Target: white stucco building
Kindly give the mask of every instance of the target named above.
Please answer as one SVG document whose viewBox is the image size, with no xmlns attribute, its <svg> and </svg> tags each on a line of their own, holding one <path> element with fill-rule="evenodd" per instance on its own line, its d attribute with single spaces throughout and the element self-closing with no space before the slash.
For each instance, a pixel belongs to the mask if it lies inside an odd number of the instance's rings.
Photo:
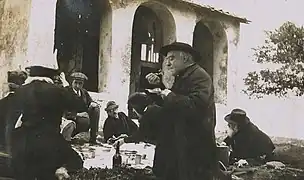
<svg viewBox="0 0 304 180">
<path fill-rule="evenodd" d="M 142 79 L 146 73 L 156 70 L 160 67 L 158 51 L 161 46 L 177 41 L 189 43 L 201 53 L 204 59 L 200 63 L 213 77 L 215 91 L 216 103 L 226 105 L 237 99 L 235 81 L 237 75 L 238 47 L 240 32 L 240 23 L 248 23 L 247 19 L 233 15 L 220 9 L 213 8 L 207 5 L 185 0 L 107 0 L 93 1 L 87 6 L 91 8 L 89 15 L 96 17 L 94 22 L 101 22 L 97 25 L 84 30 L 86 45 L 83 39 L 78 41 L 76 36 L 72 36 L 70 40 L 66 40 L 69 34 L 60 29 L 69 29 L 67 20 L 59 27 L 58 13 L 60 8 L 75 15 L 80 11 L 86 14 L 85 10 L 69 8 L 69 4 L 72 8 L 72 2 L 85 6 L 81 1 L 63 0 L 56 2 L 56 0 L 5 0 L 0 5 L 0 12 L 2 13 L 0 37 L 0 84 L 6 83 L 6 70 L 21 68 L 36 62 L 53 63 L 55 58 L 53 54 L 54 42 L 58 38 L 55 47 L 60 55 L 57 56 L 60 68 L 68 73 L 76 70 L 80 70 L 87 74 L 90 80 L 86 83 L 89 90 L 94 92 L 93 97 L 105 103 L 109 100 L 115 100 L 121 107 L 126 112 L 126 102 L 129 94 L 143 87 Z M 69 52 L 62 47 L 74 39 Z M 59 42 L 58 36 L 65 40 Z M 0 90 L 5 91 L 5 84 Z M 80 12 L 78 19 L 83 18 Z M 56 6 L 58 11 L 56 16 Z"/>
</svg>

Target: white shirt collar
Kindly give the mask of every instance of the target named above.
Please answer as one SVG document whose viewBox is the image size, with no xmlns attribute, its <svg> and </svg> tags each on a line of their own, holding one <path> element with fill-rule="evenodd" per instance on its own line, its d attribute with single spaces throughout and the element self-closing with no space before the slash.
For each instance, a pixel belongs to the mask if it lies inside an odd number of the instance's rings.
<svg viewBox="0 0 304 180">
<path fill-rule="evenodd" d="M 73 88 L 73 91 L 79 96 L 81 96 L 81 91 L 79 89 L 78 91 Z"/>
</svg>

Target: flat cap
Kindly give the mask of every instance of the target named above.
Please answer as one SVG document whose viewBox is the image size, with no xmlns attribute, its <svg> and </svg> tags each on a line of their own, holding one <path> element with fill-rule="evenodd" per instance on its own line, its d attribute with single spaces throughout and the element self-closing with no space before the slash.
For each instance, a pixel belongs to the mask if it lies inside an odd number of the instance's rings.
<svg viewBox="0 0 304 180">
<path fill-rule="evenodd" d="M 88 80 L 88 77 L 83 73 L 79 72 L 75 72 L 70 75 L 71 79 L 80 80 Z"/>
</svg>

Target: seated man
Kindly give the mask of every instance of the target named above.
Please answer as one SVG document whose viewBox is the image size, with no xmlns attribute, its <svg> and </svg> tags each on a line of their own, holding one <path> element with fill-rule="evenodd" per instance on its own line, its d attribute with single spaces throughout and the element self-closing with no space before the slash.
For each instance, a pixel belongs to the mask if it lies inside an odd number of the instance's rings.
<svg viewBox="0 0 304 180">
<path fill-rule="evenodd" d="M 88 92 L 83 88 L 84 82 L 84 81 L 88 79 L 86 75 L 82 73 L 78 72 L 76 72 L 71 74 L 71 77 L 72 85 L 67 87 L 68 89 L 71 93 L 75 93 L 83 100 L 87 107 L 87 111 L 79 113 L 73 112 L 66 112 L 65 115 L 65 119 L 68 119 L 63 121 L 62 126 L 63 126 L 62 133 L 64 137 L 67 141 L 71 141 L 71 137 L 72 137 L 81 132 L 85 132 L 89 130 L 90 128 L 90 138 L 89 142 L 92 144 L 96 144 L 96 138 L 98 130 L 98 126 L 100 113 L 99 105 L 95 102 L 92 99 Z"/>
<path fill-rule="evenodd" d="M 230 164 L 240 160 L 246 160 L 250 163 L 264 163 L 272 158 L 272 153 L 275 148 L 273 143 L 269 137 L 265 133 L 258 129 L 258 127 L 254 125 L 246 115 L 246 111 L 239 109 L 235 109 L 224 118 L 228 123 L 229 130 L 228 137 L 224 141 L 226 145 L 231 146 L 232 150 L 230 157 Z M 251 162 L 248 160 L 253 160 Z"/>
<path fill-rule="evenodd" d="M 112 138 L 114 135 L 116 139 L 118 137 L 121 135 L 129 135 L 133 134 L 133 132 L 137 131 L 138 126 L 129 118 L 127 117 L 125 113 L 121 112 L 118 112 L 118 110 L 119 106 L 113 101 L 109 101 L 105 109 L 108 115 L 107 119 L 105 121 L 103 129 L 104 135 L 104 139 L 106 143 L 110 138 Z"/>
</svg>

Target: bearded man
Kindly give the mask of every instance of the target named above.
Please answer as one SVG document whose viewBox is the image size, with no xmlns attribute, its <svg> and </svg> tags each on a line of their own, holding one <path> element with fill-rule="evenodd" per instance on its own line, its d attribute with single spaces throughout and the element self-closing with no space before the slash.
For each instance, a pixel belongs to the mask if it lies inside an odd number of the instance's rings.
<svg viewBox="0 0 304 180">
<path fill-rule="evenodd" d="M 166 180 L 174 179 L 177 180 L 198 180 L 202 179 L 209 180 L 214 179 L 218 169 L 216 154 L 216 146 L 214 133 L 215 121 L 214 89 L 211 77 L 204 69 L 197 64 L 201 59 L 199 53 L 188 44 L 180 42 L 175 42 L 162 48 L 159 53 L 166 57 L 163 63 L 164 75 L 169 71 L 174 77 L 174 83 L 165 82 L 163 77 L 163 83 L 167 88 L 157 93 L 162 97 L 164 102 L 162 106 L 165 115 L 164 119 L 168 127 L 166 133 L 168 139 L 164 145 L 158 147 L 162 149 L 158 152 L 156 159 L 161 158 L 163 159 L 164 164 L 158 164 L 160 168 L 155 168 L 157 174 Z M 154 84 L 160 83 L 162 80 L 157 74 L 151 73 L 146 76 L 149 83 Z"/>
</svg>

